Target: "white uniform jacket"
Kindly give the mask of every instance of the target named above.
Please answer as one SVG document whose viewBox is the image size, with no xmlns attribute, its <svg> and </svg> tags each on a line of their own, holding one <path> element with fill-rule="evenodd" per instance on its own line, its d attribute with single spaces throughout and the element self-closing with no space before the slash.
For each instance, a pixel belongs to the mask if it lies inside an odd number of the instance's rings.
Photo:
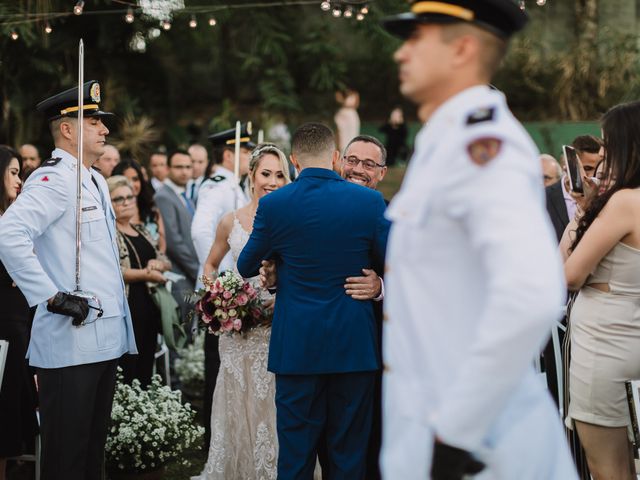
<svg viewBox="0 0 640 480">
<path fill-rule="evenodd" d="M 463 91 L 438 108 L 417 138 L 416 150 L 401 189 L 388 208 L 386 215 L 393 222 L 387 255 L 384 337 L 384 436 L 381 460 L 385 479 L 428 479 L 434 434 L 444 442 L 469 451 L 487 464 L 486 470 L 476 477 L 509 480 L 570 480 L 576 477 L 561 429 L 560 418 L 542 382 L 533 373 L 533 358 L 538 354 L 564 301 L 565 289 L 562 265 L 545 209 L 541 170 L 536 146 L 510 112 L 502 94 L 482 85 Z"/>
<path fill-rule="evenodd" d="M 31 306 L 37 306 L 28 353 L 31 366 L 45 368 L 56 368 L 98 362 L 118 358 L 125 353 L 137 353 L 131 319 L 120 268 L 115 228 L 115 217 L 111 204 L 107 184 L 101 174 L 92 175 L 100 187 L 100 193 L 91 180 L 91 172 L 84 167 L 82 173 L 82 201 L 81 288 L 94 294 L 100 299 L 104 312 L 102 318 L 96 318 L 96 310 L 90 310 L 87 321 L 98 320 L 79 327 L 73 326 L 69 317 L 49 312 L 46 308 L 46 301 L 59 291 L 70 292 L 75 289 L 76 203 L 76 158 L 61 148 L 52 152 L 52 160 L 47 161 L 30 176 L 16 200 L 0 218 L 0 258 Z"/>
<path fill-rule="evenodd" d="M 218 165 L 213 176 L 203 181 L 198 191 L 198 202 L 191 228 L 191 233 L 201 270 L 208 256 L 215 238 L 216 229 L 222 217 L 227 213 L 233 211 L 246 205 L 249 201 L 248 197 L 235 180 L 234 173 Z"/>
</svg>

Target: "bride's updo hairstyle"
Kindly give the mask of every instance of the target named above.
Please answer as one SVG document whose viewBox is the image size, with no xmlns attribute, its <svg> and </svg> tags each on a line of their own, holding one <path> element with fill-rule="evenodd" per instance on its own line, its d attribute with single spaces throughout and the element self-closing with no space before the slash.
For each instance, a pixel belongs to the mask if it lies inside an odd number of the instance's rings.
<svg viewBox="0 0 640 480">
<path fill-rule="evenodd" d="M 270 154 L 274 155 L 278 158 L 287 184 L 291 182 L 289 172 L 289 165 L 285 155 L 275 144 L 269 143 L 263 143 L 255 147 L 251 154 L 249 164 L 249 174 L 248 176 L 251 194 L 253 194 L 254 186 L 254 181 L 256 173 L 262 159 L 266 155 Z"/>
<path fill-rule="evenodd" d="M 576 236 L 571 248 L 575 249 L 588 228 L 597 217 L 613 194 L 622 189 L 634 189 L 640 187 L 640 102 L 634 101 L 613 107 L 602 116 L 601 125 L 603 134 L 605 157 L 605 178 L 610 179 L 609 187 L 605 192 L 594 198 L 586 209 L 578 224 Z"/>
</svg>

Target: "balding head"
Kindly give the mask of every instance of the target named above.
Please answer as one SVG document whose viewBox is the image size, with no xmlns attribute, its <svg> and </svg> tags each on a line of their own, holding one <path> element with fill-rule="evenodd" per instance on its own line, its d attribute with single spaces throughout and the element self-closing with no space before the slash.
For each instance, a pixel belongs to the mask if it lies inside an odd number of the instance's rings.
<svg viewBox="0 0 640 480">
<path fill-rule="evenodd" d="M 562 175 L 562 170 L 559 164 L 554 157 L 548 154 L 541 154 L 540 159 L 542 166 L 544 185 L 546 187 L 551 185 L 559 181 Z"/>
<path fill-rule="evenodd" d="M 193 179 L 198 179 L 204 175 L 208 164 L 208 154 L 207 149 L 202 145 L 198 144 L 194 144 L 189 147 L 188 152 L 191 157 L 193 161 Z"/>
<path fill-rule="evenodd" d="M 105 178 L 109 178 L 111 175 L 114 168 L 120 161 L 120 156 L 119 152 L 116 147 L 108 144 L 104 146 L 104 152 L 95 163 L 94 166 L 97 167 Z"/>
</svg>

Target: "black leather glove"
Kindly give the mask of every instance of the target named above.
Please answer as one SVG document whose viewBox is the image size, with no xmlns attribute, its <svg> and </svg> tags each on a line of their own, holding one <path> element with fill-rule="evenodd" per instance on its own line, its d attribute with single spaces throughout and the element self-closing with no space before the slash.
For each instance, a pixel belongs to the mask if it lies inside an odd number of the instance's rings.
<svg viewBox="0 0 640 480">
<path fill-rule="evenodd" d="M 67 293 L 58 292 L 54 297 L 51 303 L 47 304 L 47 310 L 53 313 L 72 317 L 72 324 L 75 326 L 79 326 L 87 318 L 89 310 L 88 300 L 82 297 Z"/>
<path fill-rule="evenodd" d="M 486 467 L 483 463 L 477 460 L 467 451 L 446 444 L 436 440 L 434 444 L 431 473 L 432 480 L 461 480 L 464 475 L 474 475 L 482 471 Z"/>
</svg>

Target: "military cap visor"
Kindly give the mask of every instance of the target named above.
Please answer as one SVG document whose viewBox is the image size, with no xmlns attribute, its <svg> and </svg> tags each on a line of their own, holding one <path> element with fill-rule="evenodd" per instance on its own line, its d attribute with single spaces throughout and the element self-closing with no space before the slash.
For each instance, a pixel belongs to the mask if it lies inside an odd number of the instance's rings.
<svg viewBox="0 0 640 480">
<path fill-rule="evenodd" d="M 234 147 L 236 142 L 236 129 L 232 128 L 227 130 L 210 135 L 208 138 L 214 147 Z M 247 122 L 246 124 L 241 125 L 240 136 L 240 145 L 245 148 L 252 149 L 256 146 L 251 140 L 252 126 L 251 122 Z"/>
<path fill-rule="evenodd" d="M 36 109 L 44 113 L 48 120 L 51 121 L 64 117 L 77 118 L 80 109 L 78 103 L 78 89 L 74 87 L 51 97 L 37 104 Z M 86 82 L 83 86 L 83 113 L 85 117 L 101 117 L 114 116 L 114 114 L 100 110 L 100 84 L 94 80 Z"/>
<path fill-rule="evenodd" d="M 454 0 L 440 1 L 418 0 L 411 3 L 411 11 L 386 18 L 382 21 L 384 28 L 392 34 L 402 38 L 408 38 L 413 32 L 418 24 L 446 24 L 462 22 L 472 23 L 502 38 L 507 39 L 526 25 L 528 17 L 513 0 Z"/>
</svg>

